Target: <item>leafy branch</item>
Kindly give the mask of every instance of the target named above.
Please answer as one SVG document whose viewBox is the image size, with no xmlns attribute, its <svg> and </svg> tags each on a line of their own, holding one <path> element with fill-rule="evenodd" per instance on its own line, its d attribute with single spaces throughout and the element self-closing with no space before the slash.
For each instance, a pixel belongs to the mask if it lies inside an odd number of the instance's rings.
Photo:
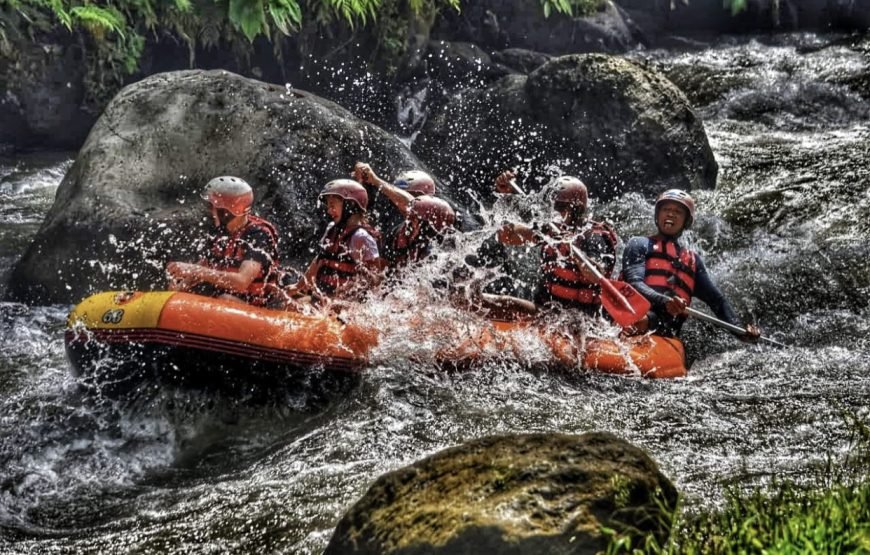
<svg viewBox="0 0 870 555">
<path fill-rule="evenodd" d="M 545 17 L 549 17 L 553 13 L 559 13 L 570 16 L 586 16 L 594 13 L 606 2 L 603 0 L 540 0 Z"/>
</svg>

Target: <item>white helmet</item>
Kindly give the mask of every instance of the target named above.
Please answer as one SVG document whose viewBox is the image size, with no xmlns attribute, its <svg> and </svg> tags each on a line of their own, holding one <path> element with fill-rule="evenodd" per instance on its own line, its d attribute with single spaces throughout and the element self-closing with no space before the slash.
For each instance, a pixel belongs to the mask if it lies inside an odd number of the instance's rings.
<svg viewBox="0 0 870 555">
<path fill-rule="evenodd" d="M 217 208 L 226 210 L 236 216 L 249 213 L 254 199 L 252 187 L 245 181 L 237 177 L 229 176 L 220 176 L 209 181 L 201 197 Z"/>
</svg>

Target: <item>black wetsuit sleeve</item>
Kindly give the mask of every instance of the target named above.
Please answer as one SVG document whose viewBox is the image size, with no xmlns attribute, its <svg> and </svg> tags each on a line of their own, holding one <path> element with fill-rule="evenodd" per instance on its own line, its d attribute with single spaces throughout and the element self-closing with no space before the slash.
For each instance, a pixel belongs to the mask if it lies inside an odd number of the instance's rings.
<svg viewBox="0 0 870 555">
<path fill-rule="evenodd" d="M 700 256 L 696 254 L 696 268 L 694 296 L 708 305 L 718 318 L 736 326 L 744 327 L 733 308 L 712 280 Z"/>
<path fill-rule="evenodd" d="M 649 239 L 645 237 L 634 237 L 629 240 L 623 254 L 623 270 L 625 281 L 631 285 L 646 298 L 651 302 L 654 308 L 662 308 L 669 300 L 668 296 L 658 292 L 653 289 L 644 282 L 646 271 L 646 260 L 649 242 Z"/>
<path fill-rule="evenodd" d="M 254 228 L 244 234 L 243 238 L 245 250 L 243 260 L 251 260 L 260 263 L 264 270 L 268 270 L 273 263 L 276 254 L 275 247 L 270 235 L 265 230 Z"/>
</svg>

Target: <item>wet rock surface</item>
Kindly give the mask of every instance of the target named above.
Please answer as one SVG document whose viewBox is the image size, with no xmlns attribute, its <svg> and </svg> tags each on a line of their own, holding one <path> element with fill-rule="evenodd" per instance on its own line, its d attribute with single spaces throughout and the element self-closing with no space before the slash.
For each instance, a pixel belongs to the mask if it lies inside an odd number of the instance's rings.
<svg viewBox="0 0 870 555">
<path fill-rule="evenodd" d="M 528 74 L 540 67 L 550 60 L 552 56 L 547 54 L 519 48 L 510 48 L 503 50 L 492 53 L 492 60 L 520 72 Z"/>
<path fill-rule="evenodd" d="M 255 211 L 277 224 L 282 240 L 282 258 L 308 258 L 322 223 L 316 195 L 328 180 L 345 176 L 361 156 L 386 176 L 422 165 L 398 139 L 375 126 L 358 119 L 338 105 L 310 94 L 250 80 L 224 71 L 187 71 L 155 75 L 128 87 L 118 94 L 99 119 L 59 188 L 55 201 L 34 241 L 13 270 L 9 293 L 10 298 L 43 303 L 75 302 L 88 292 L 118 287 L 133 288 L 162 287 L 164 261 L 189 256 L 192 241 L 208 231 L 199 194 L 207 181 L 216 175 L 236 175 L 249 181 L 255 189 Z M 386 201 L 379 197 L 375 209 L 386 208 Z"/>
<path fill-rule="evenodd" d="M 606 199 L 634 190 L 651 196 L 670 186 L 686 189 L 711 188 L 715 185 L 717 166 L 701 123 L 683 93 L 662 75 L 618 57 L 596 54 L 565 56 L 551 60 L 528 76 L 509 75 L 483 90 L 467 89 L 429 117 L 415 144 L 415 151 L 445 179 L 456 185 L 489 184 L 500 169 L 519 166 L 533 176 L 545 174 L 553 166 L 584 179 L 592 195 Z"/>
<path fill-rule="evenodd" d="M 32 43 L 20 45 L 19 49 L 5 55 L 0 51 L 0 144 L 14 145 L 18 147 L 33 147 L 76 148 L 81 144 L 96 119 L 96 114 L 85 105 L 83 54 L 74 43 L 57 41 L 40 44 Z"/>
<path fill-rule="evenodd" d="M 654 533 L 660 542 L 667 538 L 667 518 L 662 509 L 674 508 L 677 496 L 675 488 L 643 451 L 608 433 L 590 433 L 579 436 L 553 433 L 484 437 L 440 452 L 404 468 L 381 476 L 340 521 L 324 554 L 530 554 L 592 554 L 606 548 L 607 540 L 600 529 L 605 526 L 621 531 Z"/>
</svg>

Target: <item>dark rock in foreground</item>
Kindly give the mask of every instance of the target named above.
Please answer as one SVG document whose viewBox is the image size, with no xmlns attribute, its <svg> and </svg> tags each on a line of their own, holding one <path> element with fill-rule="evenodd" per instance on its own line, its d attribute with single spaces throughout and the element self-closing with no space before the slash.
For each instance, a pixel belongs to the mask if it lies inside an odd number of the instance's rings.
<svg viewBox="0 0 870 555">
<path fill-rule="evenodd" d="M 655 534 L 661 545 L 666 539 L 669 526 L 668 514 L 675 508 L 677 495 L 673 486 L 643 451 L 607 433 L 591 433 L 580 436 L 557 434 L 533 434 L 482 438 L 438 453 L 405 468 L 381 476 L 340 521 L 324 555 L 353 554 L 449 554 L 453 555 L 472 554 L 594 554 L 606 548 L 607 540 L 600 528 L 607 527 L 627 534 Z"/>
<path fill-rule="evenodd" d="M 323 222 L 316 198 L 326 181 L 348 175 L 356 159 L 369 161 L 384 177 L 422 165 L 398 139 L 333 103 L 307 93 L 267 84 L 222 71 L 186 71 L 156 75 L 125 88 L 115 97 L 95 125 L 58 190 L 57 197 L 35 239 L 13 271 L 9 291 L 11 299 L 37 303 L 76 302 L 90 292 L 114 288 L 164 288 L 164 269 L 166 260 L 189 258 L 192 242 L 207 231 L 200 194 L 206 182 L 214 176 L 232 174 L 250 181 L 255 190 L 255 212 L 272 220 L 280 229 L 283 258 L 309 259 Z"/>
</svg>

